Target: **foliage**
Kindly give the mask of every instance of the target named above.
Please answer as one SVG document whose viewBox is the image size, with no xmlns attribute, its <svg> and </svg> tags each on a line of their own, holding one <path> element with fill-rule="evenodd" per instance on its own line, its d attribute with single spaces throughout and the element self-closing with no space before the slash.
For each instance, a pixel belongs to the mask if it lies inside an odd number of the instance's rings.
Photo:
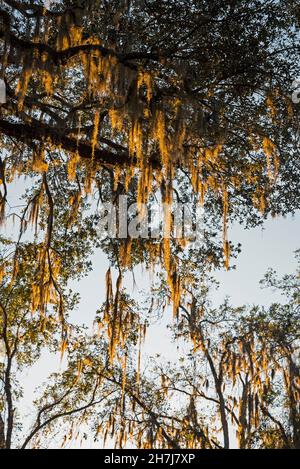
<svg viewBox="0 0 300 469">
<path fill-rule="evenodd" d="M 42 429 L 49 432 L 60 417 L 67 423 L 77 414 L 84 421 L 101 419 L 99 434 L 110 433 L 123 447 L 127 436 L 138 446 L 230 447 L 231 438 L 228 417 L 237 432 L 240 447 L 299 447 L 297 369 L 293 356 L 297 339 L 298 276 L 285 277 L 280 284 L 270 272 L 265 281 L 292 295 L 286 305 L 275 304 L 269 309 L 232 309 L 227 303 L 215 311 L 207 302 L 208 277 L 215 268 L 230 268 L 241 246 L 233 246 L 228 236 L 228 225 L 235 220 L 246 228 L 260 225 L 268 216 L 284 215 L 299 210 L 299 107 L 291 101 L 292 83 L 299 75 L 299 2 L 292 0 L 211 1 L 175 0 L 70 1 L 52 2 L 48 10 L 42 1 L 3 0 L 0 9 L 1 78 L 6 83 L 7 103 L 0 106 L 0 223 L 17 222 L 17 239 L 1 239 L 1 326 L 7 362 L 3 369 L 4 402 L 0 414 L 0 446 L 11 447 L 16 418 L 14 408 L 17 370 L 35 363 L 44 348 L 69 353 L 67 370 L 54 378 L 37 404 L 37 418 L 27 443 L 38 445 Z M 152 375 L 141 377 L 139 352 L 149 318 L 121 286 L 126 271 L 144 264 L 160 271 L 160 280 L 148 313 L 172 304 L 174 313 L 174 338 L 192 340 L 194 349 L 184 367 L 162 378 L 173 383 L 173 392 L 188 395 L 188 405 L 173 416 L 174 409 L 164 401 L 164 392 Z M 132 202 L 153 204 L 156 196 L 169 205 L 176 200 L 203 206 L 205 214 L 204 242 L 198 247 L 179 239 L 99 239 L 97 203 L 116 200 L 126 193 Z M 81 278 L 91 269 L 90 254 L 99 247 L 107 254 L 111 267 L 106 275 L 107 299 L 96 318 L 100 333 L 99 340 L 72 325 L 69 318 L 79 299 L 69 291 L 70 281 Z M 16 180 L 27 187 L 20 207 L 10 207 L 11 185 Z M 199 406 L 208 400 L 214 408 L 215 427 L 209 425 L 209 417 L 199 418 Z M 275 408 L 289 408 L 289 422 L 271 412 Z M 172 217 L 165 216 L 165 227 L 172 228 Z M 55 382 L 59 381 L 65 394 L 57 394 Z M 203 380 L 210 383 L 206 391 L 200 391 Z M 114 286 L 112 270 L 117 269 L 117 280 Z M 105 409 L 95 413 L 101 402 Z M 221 418 L 222 438 L 218 435 Z"/>
</svg>

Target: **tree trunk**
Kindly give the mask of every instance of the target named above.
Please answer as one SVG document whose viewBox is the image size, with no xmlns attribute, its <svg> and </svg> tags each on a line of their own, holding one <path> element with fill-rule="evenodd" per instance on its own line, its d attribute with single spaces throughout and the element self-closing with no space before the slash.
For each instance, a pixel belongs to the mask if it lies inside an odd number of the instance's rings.
<svg viewBox="0 0 300 469">
<path fill-rule="evenodd" d="M 6 443 L 6 449 L 11 449 L 12 436 L 14 420 L 14 416 L 13 403 L 11 385 L 11 360 L 12 359 L 8 358 L 8 362 L 5 374 L 5 391 L 7 407 L 7 420 Z"/>
<path fill-rule="evenodd" d="M 5 428 L 3 419 L 1 415 L 0 416 L 0 449 L 5 449 L 6 447 L 5 432 Z"/>
</svg>

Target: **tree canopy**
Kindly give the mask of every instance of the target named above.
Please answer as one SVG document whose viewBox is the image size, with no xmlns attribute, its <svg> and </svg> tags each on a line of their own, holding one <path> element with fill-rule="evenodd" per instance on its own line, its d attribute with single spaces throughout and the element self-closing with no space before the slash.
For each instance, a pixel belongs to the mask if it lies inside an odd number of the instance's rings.
<svg viewBox="0 0 300 469">
<path fill-rule="evenodd" d="M 297 0 L 213 0 L 117 0 L 70 0 L 53 2 L 2 0 L 0 7 L 0 78 L 5 84 L 6 102 L 0 105 L 0 224 L 8 226 L 12 233 L 1 238 L 1 327 L 7 361 L 3 369 L 4 403 L 0 408 L 0 446 L 11 448 L 14 417 L 12 366 L 31 366 L 44 348 L 70 353 L 66 372 L 54 377 L 37 406 L 37 419 L 25 445 L 31 444 L 59 418 L 92 418 L 95 432 L 116 439 L 119 446 L 124 446 L 129 435 L 137 446 L 229 448 L 231 425 L 236 429 L 240 447 L 299 447 L 298 369 L 292 356 L 297 339 L 297 298 L 292 297 L 286 306 L 273 305 L 271 309 L 235 310 L 227 304 L 215 311 L 207 303 L 207 280 L 216 268 L 230 269 L 241 248 L 230 242 L 227 226 L 234 221 L 247 228 L 262 224 L 267 217 L 291 214 L 300 208 L 299 175 L 299 105 L 292 100 L 293 82 L 300 76 L 299 45 L 300 8 Z M 204 210 L 203 240 L 200 247 L 174 236 L 153 238 L 99 238 L 99 203 L 112 202 L 117 208 L 119 195 L 127 195 L 143 218 L 142 204 L 152 206 L 158 197 L 166 205 L 191 202 Z M 163 305 L 172 305 L 176 321 L 173 326 L 175 340 L 190 338 L 194 348 L 182 369 L 154 370 L 151 376 L 141 377 L 139 351 L 153 310 L 159 312 Z M 96 318 L 100 333 L 92 337 L 72 325 L 71 314 L 78 300 L 69 290 L 71 281 L 83 277 L 91 268 L 90 255 L 101 247 L 112 264 L 105 277 L 107 297 Z M 125 274 L 141 264 L 158 271 L 159 282 L 147 293 L 148 309 L 146 313 L 127 293 L 121 284 Z M 188 398 L 187 409 L 172 409 L 162 396 L 170 390 Z M 206 417 L 199 417 L 201 405 L 209 400 L 216 423 L 212 429 Z M 24 193 L 18 206 L 11 201 L 15 181 Z M 272 406 L 290 409 L 288 421 L 272 413 Z M 198 355 L 200 366 L 207 364 L 209 377 L 201 370 L 192 378 Z M 170 231 L 175 221 L 168 211 L 162 221 Z M 282 405 L 276 388 L 285 390 L 285 401 Z M 296 275 L 292 289 L 297 297 L 298 281 Z M 62 394 L 57 394 L 55 380 L 61 382 Z M 218 414 L 221 420 L 222 438 L 218 436 Z M 160 387 L 155 380 L 157 372 L 163 380 Z M 236 393 L 227 391 L 227 386 L 237 386 Z M 102 402 L 106 411 L 93 410 Z M 283 370 L 284 384 L 278 376 Z M 201 391 L 203 381 L 208 391 Z"/>
</svg>

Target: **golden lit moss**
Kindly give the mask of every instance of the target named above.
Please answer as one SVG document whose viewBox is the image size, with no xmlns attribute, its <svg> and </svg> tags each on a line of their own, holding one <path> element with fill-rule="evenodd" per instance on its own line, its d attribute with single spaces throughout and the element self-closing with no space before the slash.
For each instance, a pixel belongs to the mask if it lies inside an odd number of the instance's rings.
<svg viewBox="0 0 300 469">
<path fill-rule="evenodd" d="M 73 24 L 69 29 L 70 40 L 71 42 L 72 47 L 76 46 L 82 43 L 82 36 L 83 28 L 75 25 Z"/>
<path fill-rule="evenodd" d="M 137 86 L 138 90 L 142 87 L 145 86 L 146 88 L 146 93 L 147 101 L 149 104 L 152 98 L 152 78 L 150 73 L 142 71 L 139 71 L 138 76 Z"/>
<path fill-rule="evenodd" d="M 141 209 L 142 205 L 146 205 L 147 202 L 150 194 L 152 190 L 152 182 L 153 174 L 150 166 L 148 165 L 147 164 L 145 168 L 141 168 L 141 170 L 139 174 L 138 182 L 137 199 L 138 210 L 141 211 Z"/>
<path fill-rule="evenodd" d="M 197 168 L 193 165 L 192 164 L 191 173 L 191 182 L 193 189 L 196 194 L 199 193 L 199 173 Z"/>
<path fill-rule="evenodd" d="M 266 210 L 266 204 L 267 204 L 265 195 L 263 191 L 259 190 L 253 196 L 253 205 L 259 210 L 261 214 L 264 214 Z"/>
<path fill-rule="evenodd" d="M 0 283 L 2 282 L 5 277 L 6 273 L 6 267 L 5 263 L 2 263 L 0 266 Z"/>
<path fill-rule="evenodd" d="M 263 149 L 265 154 L 267 158 L 267 168 L 269 177 L 271 180 L 276 178 L 278 173 L 280 161 L 279 160 L 278 150 L 275 144 L 270 138 L 264 136 L 263 141 Z M 273 158 L 274 171 L 272 174 L 272 159 Z"/>
<path fill-rule="evenodd" d="M 122 267 L 126 268 L 131 266 L 131 258 L 132 240 L 129 238 L 125 240 L 127 241 L 122 242 L 120 248 L 120 262 L 122 266 Z"/>
<path fill-rule="evenodd" d="M 29 214 L 29 218 L 28 222 L 33 226 L 35 227 L 35 232 L 37 232 L 38 219 L 39 215 L 40 207 L 42 206 L 43 200 L 43 190 L 41 190 L 34 198 L 31 204 Z"/>
<path fill-rule="evenodd" d="M 134 177 L 135 171 L 135 170 L 133 166 L 127 166 L 125 172 L 126 170 L 125 179 L 125 190 L 128 191 L 129 187 L 130 184 Z"/>
<path fill-rule="evenodd" d="M 220 143 L 216 145 L 215 146 L 206 148 L 204 154 L 204 159 L 207 161 L 215 162 L 218 158 L 223 148 L 223 144 L 221 143 Z"/>
<path fill-rule="evenodd" d="M 132 156 L 136 156 L 139 162 L 140 160 L 141 162 L 143 144 L 143 140 L 142 127 L 140 122 L 138 121 L 137 121 L 132 123 L 132 125 L 129 137 L 129 154 Z"/>
<path fill-rule="evenodd" d="M 93 164 L 93 161 L 86 163 L 85 179 L 84 182 L 84 191 L 86 195 L 90 195 L 92 191 L 92 187 L 93 187 L 95 173 L 97 169 L 96 168 Z"/>
<path fill-rule="evenodd" d="M 114 191 L 117 191 L 119 184 L 121 176 L 122 175 L 121 168 L 120 166 L 116 166 L 114 173 Z"/>
<path fill-rule="evenodd" d="M 78 216 L 78 213 L 80 205 L 82 195 L 81 195 L 80 191 L 76 191 L 73 195 L 71 195 L 69 200 L 70 212 L 70 219 L 68 225 L 68 226 L 72 226 L 76 221 Z"/>
<path fill-rule="evenodd" d="M 64 339 L 61 344 L 60 347 L 61 360 L 63 360 L 65 354 L 68 348 L 68 340 L 66 339 Z"/>
<path fill-rule="evenodd" d="M 95 149 L 97 145 L 98 141 L 99 128 L 100 120 L 100 112 L 98 111 L 96 111 L 94 117 L 94 125 L 92 139 L 92 160 L 94 157 L 95 153 Z"/>
<path fill-rule="evenodd" d="M 290 97 L 288 96 L 285 97 L 285 102 L 287 113 L 288 119 L 291 120 L 294 118 L 294 109 L 292 101 Z"/>
<path fill-rule="evenodd" d="M 42 73 L 42 80 L 44 88 L 48 96 L 53 94 L 53 79 L 51 73 L 46 70 L 44 70 L 40 73 Z"/>
<path fill-rule="evenodd" d="M 70 154 L 67 167 L 68 176 L 68 180 L 71 182 L 75 181 L 76 175 L 77 166 L 80 161 L 80 157 L 78 153 L 74 153 Z"/>
<path fill-rule="evenodd" d="M 123 117 L 122 113 L 119 110 L 115 109 L 110 109 L 109 111 L 109 115 L 111 123 L 112 129 L 120 132 L 124 126 Z"/>
<path fill-rule="evenodd" d="M 227 270 L 229 269 L 230 253 L 230 245 L 228 239 L 228 223 L 229 205 L 228 190 L 224 185 L 223 190 L 223 246 L 225 262 L 225 266 Z"/>
<path fill-rule="evenodd" d="M 43 147 L 40 149 L 38 149 L 34 152 L 33 157 L 32 166 L 32 170 L 39 173 L 43 173 L 47 172 L 48 168 L 48 165 L 45 160 L 45 148 Z"/>
<path fill-rule="evenodd" d="M 145 339 L 146 333 L 146 325 L 140 325 L 138 331 L 139 331 L 138 346 L 137 371 L 136 382 L 137 395 L 139 396 L 140 391 L 141 373 L 141 366 L 142 348 L 142 344 Z"/>
<path fill-rule="evenodd" d="M 277 108 L 274 101 L 273 97 L 270 95 L 268 95 L 266 99 L 266 105 L 268 109 L 270 117 L 273 119 L 275 119 L 277 115 Z"/>
<path fill-rule="evenodd" d="M 29 57 L 25 56 L 23 62 L 23 68 L 21 77 L 18 82 L 16 93 L 18 97 L 18 110 L 21 111 L 23 110 L 24 102 L 27 91 L 31 77 L 32 77 L 34 62 L 33 58 L 28 56 Z"/>
<path fill-rule="evenodd" d="M 121 396 L 122 402 L 121 407 L 122 407 L 121 411 L 123 414 L 125 407 L 125 399 L 126 395 L 125 392 L 127 377 L 127 353 L 125 353 L 122 362 L 122 398 Z"/>
<path fill-rule="evenodd" d="M 153 136 L 155 139 L 159 144 L 159 146 L 160 152 L 165 170 L 168 171 L 169 163 L 169 154 L 166 136 L 165 116 L 162 110 L 158 110 L 156 114 L 155 121 Z"/>
<path fill-rule="evenodd" d="M 53 83 L 54 79 L 52 66 L 48 64 L 50 63 L 48 54 L 44 51 L 41 56 L 42 68 L 40 72 L 43 86 L 48 96 L 51 96 L 53 93 Z"/>
</svg>

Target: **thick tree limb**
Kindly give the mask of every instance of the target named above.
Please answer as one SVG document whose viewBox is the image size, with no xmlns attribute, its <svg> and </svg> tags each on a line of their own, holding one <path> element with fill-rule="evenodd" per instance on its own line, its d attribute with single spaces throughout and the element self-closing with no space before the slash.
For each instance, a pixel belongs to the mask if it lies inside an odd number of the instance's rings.
<svg viewBox="0 0 300 469">
<path fill-rule="evenodd" d="M 40 54 L 46 53 L 55 65 L 64 65 L 72 58 L 82 53 L 87 53 L 100 52 L 103 58 L 110 56 L 118 60 L 119 63 L 133 70 L 138 71 L 138 66 L 130 62 L 134 60 L 148 60 L 159 61 L 160 57 L 157 53 L 147 52 L 141 52 L 119 53 L 111 49 L 105 47 L 99 44 L 82 44 L 61 50 L 57 50 L 50 46 L 41 42 L 34 42 L 22 39 L 11 32 L 8 27 L 10 16 L 1 9 L 0 16 L 5 20 L 5 25 L 0 27 L 0 39 L 7 39 L 12 47 L 24 51 L 39 51 Z"/>
<path fill-rule="evenodd" d="M 21 123 L 12 123 L 2 119 L 0 119 L 0 132 L 32 147 L 35 142 L 44 142 L 48 140 L 54 145 L 61 148 L 67 152 L 78 153 L 83 159 L 92 160 L 92 146 L 88 143 L 77 142 L 74 138 L 68 137 L 47 125 L 40 123 L 39 127 Z M 105 149 L 97 148 L 94 152 L 94 161 L 99 164 L 111 166 L 120 165 L 125 167 L 135 162 L 134 158 L 132 159 L 128 153 L 122 152 L 115 153 Z M 153 159 L 151 163 L 153 168 L 159 167 L 159 162 Z"/>
</svg>

